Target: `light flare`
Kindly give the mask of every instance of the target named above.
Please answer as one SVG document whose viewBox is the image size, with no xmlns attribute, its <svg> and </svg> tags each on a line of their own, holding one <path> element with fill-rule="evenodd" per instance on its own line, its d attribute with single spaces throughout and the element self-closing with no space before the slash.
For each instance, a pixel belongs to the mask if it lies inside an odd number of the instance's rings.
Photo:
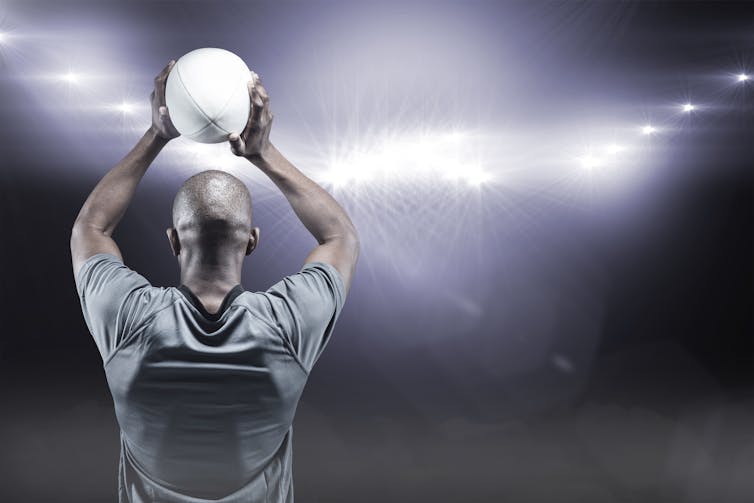
<svg viewBox="0 0 754 503">
<path fill-rule="evenodd" d="M 491 174 L 481 168 L 469 149 L 469 136 L 462 132 L 440 133 L 433 134 L 421 134 L 398 141 L 386 137 L 369 147 L 356 148 L 331 161 L 323 174 L 323 180 L 336 187 L 373 181 L 394 182 L 404 179 L 418 178 L 437 179 L 466 182 L 470 185 L 479 186 L 492 180 Z"/>
<path fill-rule="evenodd" d="M 63 81 L 70 84 L 77 84 L 81 81 L 81 76 L 77 73 L 72 71 L 68 71 L 60 76 L 59 78 Z"/>
<path fill-rule="evenodd" d="M 115 109 L 120 112 L 124 114 L 130 114 L 134 113 L 136 108 L 134 104 L 127 102 L 124 101 L 119 104 L 115 105 Z"/>
</svg>

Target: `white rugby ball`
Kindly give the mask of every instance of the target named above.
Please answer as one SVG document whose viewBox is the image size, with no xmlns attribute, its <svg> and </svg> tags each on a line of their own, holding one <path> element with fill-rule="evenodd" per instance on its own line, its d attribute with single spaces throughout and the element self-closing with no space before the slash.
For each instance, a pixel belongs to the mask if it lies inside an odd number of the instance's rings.
<svg viewBox="0 0 754 503">
<path fill-rule="evenodd" d="M 248 120 L 250 109 L 250 100 L 247 84 L 251 77 L 251 72 L 243 60 L 232 52 L 217 48 L 200 48 L 187 53 L 176 61 L 167 78 L 165 95 L 168 112 L 172 122 L 181 135 L 201 143 L 219 143 L 225 141 L 231 132 L 241 133 Z"/>
</svg>

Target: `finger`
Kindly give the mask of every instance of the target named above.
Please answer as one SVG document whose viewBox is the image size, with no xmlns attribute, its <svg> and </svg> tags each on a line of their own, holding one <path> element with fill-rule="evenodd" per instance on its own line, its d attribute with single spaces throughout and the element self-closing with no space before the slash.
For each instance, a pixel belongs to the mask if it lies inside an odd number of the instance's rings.
<svg viewBox="0 0 754 503">
<path fill-rule="evenodd" d="M 260 83 L 259 83 L 255 86 L 256 88 L 259 96 L 261 97 L 262 101 L 266 103 L 269 102 L 269 96 L 266 90 L 262 84 Z"/>
<path fill-rule="evenodd" d="M 271 130 L 272 118 L 271 116 L 270 120 L 266 126 L 264 132 L 264 143 L 269 143 L 269 137 Z"/>
<path fill-rule="evenodd" d="M 175 60 L 171 60 L 168 64 L 162 71 L 155 79 L 155 88 L 157 100 L 160 105 L 165 105 L 165 93 L 166 83 L 167 77 L 170 72 L 175 64 Z"/>
<path fill-rule="evenodd" d="M 160 80 L 165 80 L 175 64 L 175 60 L 171 59 L 168 63 L 157 76 L 156 78 L 155 76 L 155 81 Z"/>
<path fill-rule="evenodd" d="M 253 118 L 252 114 L 253 110 L 253 108 L 250 104 L 250 108 L 247 122 L 242 133 L 242 136 L 248 137 L 248 136 L 253 124 Z"/>
<path fill-rule="evenodd" d="M 259 122 L 261 117 L 264 110 L 264 104 L 262 100 L 259 96 L 255 89 L 254 93 L 252 96 L 252 104 L 251 123 L 254 124 Z"/>
<path fill-rule="evenodd" d="M 245 142 L 243 138 L 239 134 L 235 133 L 230 133 L 228 137 L 232 153 L 237 156 L 242 156 L 245 148 Z"/>
<path fill-rule="evenodd" d="M 265 109 L 262 113 L 259 124 L 259 128 L 262 129 L 268 128 L 270 123 L 271 123 L 273 116 L 273 114 L 268 110 L 270 109 Z"/>
<path fill-rule="evenodd" d="M 257 97 L 257 94 L 255 84 L 255 80 L 253 79 L 247 82 L 247 87 L 249 92 L 250 102 L 250 108 L 249 115 L 245 129 L 246 132 L 258 119 L 258 114 L 257 112 L 260 107 L 258 106 L 259 100 Z"/>
<path fill-rule="evenodd" d="M 260 115 L 261 120 L 266 124 L 271 120 L 272 114 L 271 109 L 270 111 L 269 97 L 263 97 L 260 95 L 263 104 L 261 108 Z"/>
</svg>

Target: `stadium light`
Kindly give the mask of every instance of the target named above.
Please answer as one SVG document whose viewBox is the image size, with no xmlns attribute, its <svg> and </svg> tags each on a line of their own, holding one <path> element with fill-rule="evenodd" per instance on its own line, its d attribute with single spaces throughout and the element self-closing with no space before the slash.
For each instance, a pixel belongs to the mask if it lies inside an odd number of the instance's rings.
<svg viewBox="0 0 754 503">
<path fill-rule="evenodd" d="M 607 153 L 611 155 L 614 155 L 624 150 L 624 147 L 613 143 L 613 144 L 608 145 L 606 148 Z"/>
<path fill-rule="evenodd" d="M 135 108 L 133 104 L 124 101 L 124 102 L 121 103 L 115 106 L 116 110 L 123 113 L 124 114 L 130 114 L 134 112 Z"/>
<path fill-rule="evenodd" d="M 60 81 L 61 80 L 70 84 L 76 84 L 80 81 L 80 77 L 77 73 L 70 71 L 69 71 L 60 76 Z"/>
<path fill-rule="evenodd" d="M 584 169 L 591 170 L 599 167 L 603 164 L 601 159 L 592 155 L 593 154 L 588 154 L 580 158 L 581 164 Z"/>
</svg>

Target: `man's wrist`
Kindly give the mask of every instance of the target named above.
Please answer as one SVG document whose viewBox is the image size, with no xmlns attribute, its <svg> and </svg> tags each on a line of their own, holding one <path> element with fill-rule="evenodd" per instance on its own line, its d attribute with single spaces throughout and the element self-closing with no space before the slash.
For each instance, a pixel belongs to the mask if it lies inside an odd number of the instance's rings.
<svg viewBox="0 0 754 503">
<path fill-rule="evenodd" d="M 161 135 L 154 126 L 155 125 L 150 125 L 145 135 L 150 141 L 150 142 L 155 144 L 159 146 L 163 146 L 167 144 L 172 138 L 167 138 Z"/>
<path fill-rule="evenodd" d="M 275 155 L 279 153 L 272 143 L 268 143 L 266 148 L 254 154 L 247 156 L 248 160 L 258 167 L 262 168 L 265 167 L 270 166 L 273 162 Z"/>
</svg>

